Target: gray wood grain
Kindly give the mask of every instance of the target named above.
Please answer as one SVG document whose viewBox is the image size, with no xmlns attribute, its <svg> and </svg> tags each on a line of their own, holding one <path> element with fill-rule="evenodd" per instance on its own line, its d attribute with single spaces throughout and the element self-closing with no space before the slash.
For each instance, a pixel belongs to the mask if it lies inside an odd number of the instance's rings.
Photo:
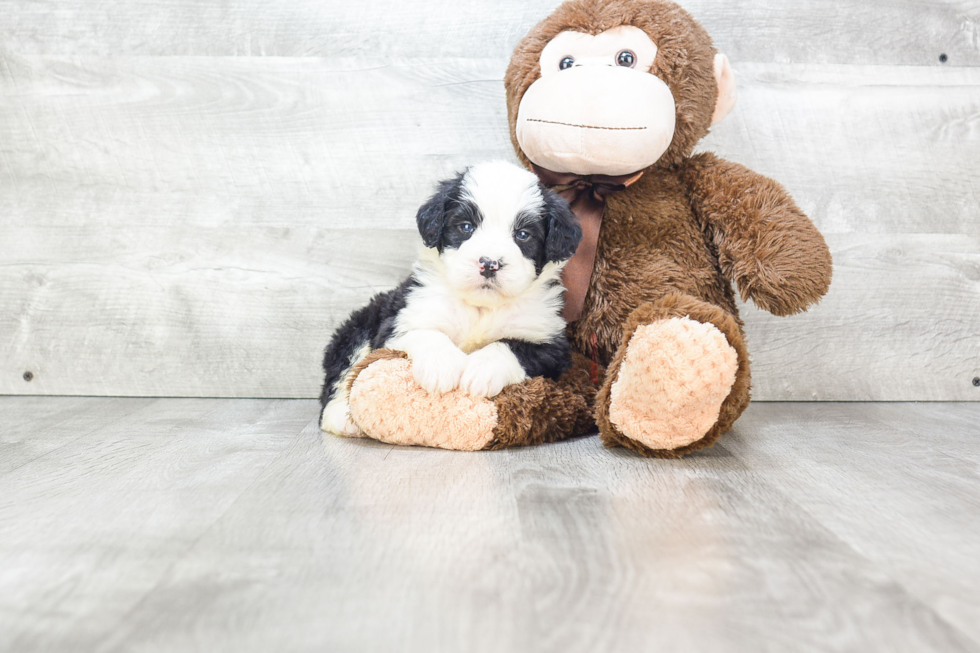
<svg viewBox="0 0 980 653">
<path fill-rule="evenodd" d="M 5 101 L 0 107 L 0 178 L 13 192 L 1 195 L 0 213 L 6 223 L 36 225 L 70 222 L 107 227 L 153 224 L 235 227 L 244 223 L 289 226 L 308 224 L 343 228 L 413 226 L 414 210 L 440 179 L 476 161 L 512 154 L 509 149 L 502 93 L 502 64 L 494 60 L 403 61 L 370 67 L 355 59 L 318 59 L 170 57 L 60 58 L 10 56 L 0 60 L 0 82 Z"/>
<path fill-rule="evenodd" d="M 154 401 L 150 399 L 136 400 L 131 399 L 78 397 L 25 397 L 6 407 L 0 401 L 1 414 L 0 425 L 0 474 L 7 474 L 45 455 L 95 431 L 104 429 L 114 422 L 139 411 Z"/>
<path fill-rule="evenodd" d="M 723 443 L 747 468 L 762 475 L 808 514 L 914 595 L 934 607 L 939 617 L 980 642 L 980 598 L 976 591 L 980 578 L 974 567 L 974 545 L 980 538 L 980 449 L 977 445 L 978 407 L 968 404 L 929 403 L 924 404 L 798 405 L 760 404 Z M 870 513 L 881 515 L 880 519 L 868 519 Z"/>
<path fill-rule="evenodd" d="M 980 400 L 980 389 L 972 383 L 980 374 L 980 241 L 976 237 L 939 235 L 831 234 L 827 237 L 834 256 L 834 278 L 829 294 L 806 313 L 792 318 L 778 318 L 751 305 L 741 307 L 753 368 L 753 396 L 766 400 L 900 401 L 911 400 Z"/>
<path fill-rule="evenodd" d="M 313 401 L 161 399 L 139 409 L 96 430 L 0 478 L 0 649 L 21 651 L 296 651 L 300 650 L 415 651 L 979 651 L 975 617 L 980 600 L 980 566 L 972 553 L 977 535 L 977 404 L 755 403 L 717 447 L 679 461 L 644 460 L 622 449 L 604 449 L 595 436 L 534 448 L 468 454 L 325 437 L 316 429 Z M 31 423 L 39 407 L 35 398 L 0 397 L 0 409 L 15 423 Z M 109 407 L 128 400 L 99 400 Z"/>
<path fill-rule="evenodd" d="M 319 359 L 332 331 L 346 315 L 374 293 L 392 286 L 407 273 L 415 252 L 415 232 L 391 230 L 376 233 L 315 228 L 277 228 L 191 229 L 181 238 L 163 226 L 123 232 L 104 244 L 101 229 L 68 230 L 51 240 L 35 241 L 51 264 L 7 264 L 19 282 L 0 291 L 0 302 L 12 312 L 0 318 L 0 330 L 15 336 L 0 343 L 0 369 L 6 382 L 3 391 L 58 394 L 105 394 L 127 396 L 317 396 L 322 378 Z M 26 248 L 39 231 L 30 228 L 21 242 Z M 53 242 L 66 242 L 67 251 L 52 250 Z M 34 375 L 30 384 L 22 379 L 27 369 Z M 21 284 L 34 292 L 20 292 Z"/>
<path fill-rule="evenodd" d="M 411 227 L 414 210 L 438 179 L 474 162 L 497 157 L 514 159 L 507 132 L 502 82 L 505 61 L 482 59 L 422 61 L 403 60 L 369 68 L 353 59 L 9 57 L 0 82 L 6 95 L 0 125 L 0 175 L 14 192 L 0 196 L 0 215 L 14 224 L 191 224 L 206 226 L 248 223 L 290 225 L 313 223 L 338 227 Z M 910 67 L 737 64 L 740 98 L 736 110 L 700 145 L 780 180 L 825 231 L 857 231 L 875 233 L 980 233 L 975 207 L 980 196 L 980 165 L 973 153 L 980 145 L 977 117 L 980 68 L 942 69 Z"/>
<path fill-rule="evenodd" d="M 4 625 L 0 629 L 0 651 L 23 651 L 59 648 L 66 650 L 93 650 L 94 643 L 125 618 L 219 516 L 230 507 L 299 430 L 312 419 L 309 403 L 261 402 L 174 399 L 152 402 L 102 399 L 105 418 L 102 429 L 89 429 L 90 418 L 83 414 L 85 429 L 69 442 L 0 477 L 0 592 Z M 19 407 L 22 399 L 0 398 L 0 405 L 14 423 L 34 416 L 36 402 Z M 42 427 L 32 434 L 43 441 L 51 435 Z M 128 415 L 119 418 L 119 402 L 129 404 Z M 55 429 L 65 433 L 64 422 Z"/>
<path fill-rule="evenodd" d="M 50 240 L 37 242 L 37 254 L 22 250 L 26 256 L 53 257 L 51 265 L 24 263 L 13 267 L 31 293 L 19 293 L 18 285 L 0 292 L 11 316 L 0 315 L 0 325 L 16 335 L 6 344 L 0 341 L 0 366 L 5 392 L 170 396 L 317 396 L 321 380 L 320 353 L 331 332 L 347 314 L 375 292 L 393 285 L 408 269 L 414 248 L 412 232 L 384 231 L 377 234 L 296 228 L 284 239 L 280 230 L 241 228 L 230 243 L 223 232 L 203 232 L 181 244 L 158 228 L 113 240 L 111 251 L 73 256 L 102 236 L 69 229 L 68 250 L 63 256 Z M 750 305 L 742 307 L 753 361 L 754 396 L 759 399 L 880 400 L 976 400 L 980 390 L 971 383 L 980 370 L 980 242 L 967 236 L 833 234 L 828 238 L 835 256 L 835 280 L 829 295 L 805 315 L 779 319 Z M 152 250 L 141 256 L 120 253 L 162 242 L 194 254 Z M 24 383 L 23 371 L 33 371 L 33 382 Z"/>
<path fill-rule="evenodd" d="M 699 144 L 699 149 L 711 150 L 782 182 L 824 232 L 903 233 L 955 233 L 980 236 L 980 159 L 973 154 L 980 146 L 980 68 L 933 70 L 919 67 L 785 65 L 735 64 L 740 96 L 735 110 Z"/>
<path fill-rule="evenodd" d="M 107 3 L 31 2 L 27 0 L 2 0 L 0 10 L 6 19 L 0 25 L 0 41 L 18 53 L 71 55 L 354 56 L 369 64 L 386 57 L 508 57 L 520 38 L 559 4 L 556 0 L 504 0 L 497 2 L 459 3 L 448 0 L 378 0 L 369 4 L 304 0 L 285 4 L 248 0 L 203 4 L 187 0 L 113 2 Z M 947 66 L 980 65 L 980 10 L 972 0 L 884 0 L 872 3 L 849 0 L 812 0 L 803 4 L 776 0 L 680 0 L 707 29 L 718 46 L 737 61 L 830 63 L 939 65 L 939 54 L 947 53 Z"/>
<path fill-rule="evenodd" d="M 5 235 L 0 253 L 0 393 L 311 397 L 319 392 L 319 355 L 333 327 L 372 293 L 398 283 L 414 255 L 413 214 L 436 180 L 475 160 L 513 156 L 506 135 L 501 84 L 503 59 L 401 60 L 374 67 L 355 59 L 194 57 L 41 57 L 8 54 L 0 59 L 0 184 L 0 224 Z M 838 267 L 830 296 L 809 315 L 783 320 L 746 308 L 757 399 L 979 399 L 971 379 L 980 374 L 978 165 L 980 69 L 740 64 L 741 102 L 702 145 L 782 181 L 830 240 Z"/>
</svg>

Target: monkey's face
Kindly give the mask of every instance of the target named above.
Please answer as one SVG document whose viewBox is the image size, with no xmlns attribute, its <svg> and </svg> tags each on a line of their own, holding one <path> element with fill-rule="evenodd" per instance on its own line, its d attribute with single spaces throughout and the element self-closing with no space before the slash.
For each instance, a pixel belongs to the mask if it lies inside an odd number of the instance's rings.
<svg viewBox="0 0 980 653">
<path fill-rule="evenodd" d="M 532 30 L 516 49 L 505 78 L 512 135 L 520 157 L 549 170 L 559 173 L 625 175 L 656 165 L 670 166 L 690 154 L 697 141 L 734 106 L 735 94 L 734 77 L 726 57 L 716 53 L 707 34 L 688 13 L 670 0 L 569 0 Z"/>
<path fill-rule="evenodd" d="M 516 127 L 517 140 L 529 159 L 540 166 L 556 172 L 617 175 L 627 174 L 650 166 L 662 156 L 672 141 L 675 124 L 675 102 L 669 86 L 650 71 L 657 53 L 657 47 L 645 32 L 634 26 L 620 26 L 595 35 L 565 30 L 546 45 L 539 58 L 541 77 L 528 88 L 520 102 Z"/>
</svg>

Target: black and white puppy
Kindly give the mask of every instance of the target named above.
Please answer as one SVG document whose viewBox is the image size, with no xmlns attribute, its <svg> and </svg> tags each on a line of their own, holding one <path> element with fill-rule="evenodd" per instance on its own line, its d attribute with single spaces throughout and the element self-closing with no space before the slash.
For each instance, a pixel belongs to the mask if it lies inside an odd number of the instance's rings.
<svg viewBox="0 0 980 653">
<path fill-rule="evenodd" d="M 349 370 L 374 349 L 386 347 L 407 352 L 415 381 L 430 393 L 445 393 L 458 387 L 475 396 L 494 397 L 506 386 L 534 376 L 558 377 L 570 365 L 570 349 L 561 312 L 563 304 L 560 272 L 581 241 L 581 228 L 564 200 L 540 184 L 535 174 L 509 163 L 496 161 L 476 165 L 439 184 L 437 192 L 417 211 L 417 224 L 424 246 L 410 276 L 395 289 L 375 296 L 368 305 L 356 311 L 335 333 L 324 356 L 325 379 L 321 395 L 321 429 L 340 435 L 355 436 L 359 431 L 350 418 L 347 391 Z"/>
</svg>

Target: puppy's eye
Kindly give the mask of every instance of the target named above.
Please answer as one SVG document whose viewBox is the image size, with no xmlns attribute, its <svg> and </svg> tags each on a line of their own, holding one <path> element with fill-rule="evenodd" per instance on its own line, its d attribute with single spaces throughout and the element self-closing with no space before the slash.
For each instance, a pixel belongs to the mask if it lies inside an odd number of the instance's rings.
<svg viewBox="0 0 980 653">
<path fill-rule="evenodd" d="M 521 230 L 516 233 L 517 240 L 522 241 L 527 241 L 530 237 L 530 233 L 525 230 Z"/>
<path fill-rule="evenodd" d="M 623 50 L 618 53 L 617 58 L 617 65 L 625 67 L 632 67 L 635 63 L 635 55 L 632 51 L 628 50 Z"/>
<path fill-rule="evenodd" d="M 575 61 L 573 57 L 567 56 L 560 61 L 559 66 L 560 70 L 564 70 L 569 68 L 573 66 Z"/>
<path fill-rule="evenodd" d="M 474 226 L 468 222 L 464 222 L 458 225 L 459 230 L 465 233 L 472 233 L 474 230 Z"/>
</svg>

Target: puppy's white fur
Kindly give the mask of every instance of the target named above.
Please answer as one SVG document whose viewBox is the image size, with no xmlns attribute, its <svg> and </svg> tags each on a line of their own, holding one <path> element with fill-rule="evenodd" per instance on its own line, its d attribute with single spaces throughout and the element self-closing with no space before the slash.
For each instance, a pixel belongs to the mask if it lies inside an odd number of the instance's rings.
<svg viewBox="0 0 980 653">
<path fill-rule="evenodd" d="M 538 275 L 533 262 L 525 258 L 513 238 L 516 218 L 522 213 L 539 211 L 544 203 L 534 174 L 504 162 L 492 162 L 472 167 L 464 179 L 463 193 L 479 207 L 484 219 L 473 235 L 457 249 L 445 250 L 441 255 L 436 248 L 422 248 L 413 273 L 421 285 L 410 292 L 405 310 L 400 311 L 389 347 L 405 351 L 413 362 L 413 373 L 420 386 L 431 392 L 445 392 L 462 385 L 472 395 L 493 397 L 506 386 L 528 378 L 519 362 L 507 346 L 496 341 L 506 337 L 537 343 L 548 341 L 565 328 L 561 313 L 563 288 L 557 283 L 564 263 L 547 263 Z M 504 263 L 491 285 L 479 272 L 479 258 L 488 257 Z"/>
<path fill-rule="evenodd" d="M 351 418 L 349 407 L 349 400 L 348 385 L 352 369 L 371 352 L 370 344 L 364 344 L 351 356 L 350 363 L 337 385 L 334 397 L 323 409 L 320 426 L 322 430 L 346 437 L 358 437 L 362 434 Z"/>
<path fill-rule="evenodd" d="M 480 388 L 488 389 L 482 396 L 493 397 L 507 384 L 519 382 L 527 378 L 519 362 L 507 346 L 496 341 L 506 338 L 515 338 L 536 343 L 548 341 L 564 329 L 565 323 L 561 316 L 563 287 L 548 283 L 559 278 L 564 263 L 547 263 L 539 275 L 530 282 L 520 294 L 496 299 L 489 307 L 490 293 L 477 293 L 478 305 L 469 301 L 474 293 L 461 290 L 447 277 L 444 260 L 435 249 L 423 249 L 415 268 L 415 276 L 422 284 L 410 292 L 405 309 L 398 314 L 393 338 L 387 342 L 388 347 L 405 351 L 413 362 L 413 375 L 421 387 L 431 392 L 446 392 L 458 386 L 465 368 L 469 367 L 467 391 L 477 395 Z M 487 348 L 491 343 L 495 345 L 470 362 L 459 358 L 460 353 L 472 356 Z M 503 386 L 489 379 L 508 379 Z"/>
<path fill-rule="evenodd" d="M 524 212 L 538 213 L 544 204 L 536 175 L 506 162 L 490 162 L 471 167 L 463 179 L 462 195 L 479 207 L 483 219 L 472 235 L 456 249 L 422 248 L 412 273 L 419 284 L 407 293 L 405 306 L 396 317 L 394 331 L 384 346 L 406 352 L 412 362 L 413 377 L 427 392 L 444 393 L 459 387 L 475 397 L 494 397 L 506 386 L 528 378 L 519 360 L 501 339 L 512 338 L 532 343 L 547 343 L 563 332 L 566 324 L 561 316 L 563 288 L 559 278 L 565 262 L 546 262 L 540 273 L 514 241 L 515 220 Z M 349 367 L 336 393 L 324 409 L 321 427 L 327 431 L 348 436 L 360 434 L 350 418 L 346 389 Z M 500 261 L 501 268 L 490 281 L 479 273 L 481 256 Z M 351 368 L 369 352 L 363 348 L 351 358 Z"/>
<path fill-rule="evenodd" d="M 527 378 L 527 374 L 511 351 L 504 343 L 494 342 L 468 355 L 466 366 L 461 377 L 459 386 L 469 394 L 478 397 L 493 397 L 500 393 L 506 386 L 523 381 Z"/>
<path fill-rule="evenodd" d="M 442 272 L 449 284 L 466 303 L 476 306 L 494 307 L 504 304 L 526 291 L 537 276 L 534 263 L 524 257 L 513 237 L 516 217 L 523 212 L 535 213 L 542 208 L 543 200 L 534 174 L 505 162 L 491 162 L 470 168 L 463 182 L 462 196 L 479 207 L 484 219 L 476 232 L 456 250 L 444 250 L 442 257 L 444 267 Z M 501 262 L 502 266 L 491 284 L 479 274 L 479 260 L 482 256 Z"/>
</svg>

